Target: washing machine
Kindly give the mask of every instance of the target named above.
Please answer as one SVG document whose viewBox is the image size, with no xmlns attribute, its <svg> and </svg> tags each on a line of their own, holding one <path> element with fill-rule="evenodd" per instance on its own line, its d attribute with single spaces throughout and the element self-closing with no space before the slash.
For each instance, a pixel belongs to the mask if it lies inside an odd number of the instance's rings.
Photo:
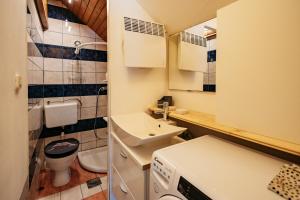
<svg viewBox="0 0 300 200">
<path fill-rule="evenodd" d="M 279 171 L 281 167 L 285 162 L 277 158 L 271 156 L 219 138 L 208 135 L 162 149 L 158 150 L 153 153 L 150 173 L 150 200 L 282 200 L 282 197 L 267 189 L 268 184 Z"/>
</svg>

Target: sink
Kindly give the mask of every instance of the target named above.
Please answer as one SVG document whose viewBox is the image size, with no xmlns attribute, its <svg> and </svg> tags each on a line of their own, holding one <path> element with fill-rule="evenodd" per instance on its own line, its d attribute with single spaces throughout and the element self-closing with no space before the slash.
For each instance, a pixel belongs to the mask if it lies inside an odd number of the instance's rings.
<svg viewBox="0 0 300 200">
<path fill-rule="evenodd" d="M 112 126 L 113 130 L 119 137 L 123 142 L 129 146 L 138 146 L 159 140 L 172 137 L 180 134 L 186 130 L 186 128 L 170 125 L 161 121 L 157 120 L 153 118 L 147 114 L 142 112 L 137 113 L 112 116 Z"/>
</svg>

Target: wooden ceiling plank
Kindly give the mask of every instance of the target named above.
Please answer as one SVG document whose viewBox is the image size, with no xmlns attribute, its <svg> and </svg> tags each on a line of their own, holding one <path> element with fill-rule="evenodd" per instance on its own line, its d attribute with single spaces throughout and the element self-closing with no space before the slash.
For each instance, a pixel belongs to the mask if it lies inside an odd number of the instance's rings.
<svg viewBox="0 0 300 200">
<path fill-rule="evenodd" d="M 101 34 L 100 35 L 105 31 L 106 31 L 107 28 L 106 17 L 104 21 L 103 19 L 103 23 L 98 27 L 99 28 L 95 31 Z"/>
<path fill-rule="evenodd" d="M 78 0 L 80 1 L 74 5 L 72 12 L 73 12 L 77 17 L 80 10 L 81 6 L 81 5 L 83 1 L 82 0 Z"/>
<path fill-rule="evenodd" d="M 82 19 L 82 20 L 86 25 L 92 13 L 93 12 L 98 1 L 99 0 L 90 0 L 90 1 L 87 8 L 85 13 Z"/>
<path fill-rule="evenodd" d="M 77 16 L 82 20 L 82 18 L 84 14 L 85 13 L 88 6 L 90 0 L 82 0 L 81 6 L 79 12 Z"/>
<path fill-rule="evenodd" d="M 101 13 L 104 7 L 105 9 L 106 5 L 106 4 L 104 0 L 98 0 L 98 2 L 87 24 L 88 24 L 88 26 L 92 27 L 93 23 L 94 24 Z"/>
<path fill-rule="evenodd" d="M 93 31 L 94 30 L 97 30 L 100 25 L 102 24 L 105 19 L 107 15 L 106 6 L 102 9 L 102 11 L 98 17 L 96 21 L 92 26 Z"/>
</svg>

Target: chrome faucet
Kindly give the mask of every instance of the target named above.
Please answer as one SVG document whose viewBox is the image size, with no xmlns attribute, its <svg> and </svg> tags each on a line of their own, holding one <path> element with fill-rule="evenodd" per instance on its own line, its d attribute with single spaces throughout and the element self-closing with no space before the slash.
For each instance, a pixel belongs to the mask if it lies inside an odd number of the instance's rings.
<svg viewBox="0 0 300 200">
<path fill-rule="evenodd" d="M 163 111 L 161 112 L 155 112 L 158 114 L 163 114 L 163 120 L 166 121 L 167 121 L 168 114 L 169 108 L 169 103 L 168 102 L 164 102 L 161 104 L 157 104 L 161 106 L 162 104 L 163 108 Z"/>
</svg>

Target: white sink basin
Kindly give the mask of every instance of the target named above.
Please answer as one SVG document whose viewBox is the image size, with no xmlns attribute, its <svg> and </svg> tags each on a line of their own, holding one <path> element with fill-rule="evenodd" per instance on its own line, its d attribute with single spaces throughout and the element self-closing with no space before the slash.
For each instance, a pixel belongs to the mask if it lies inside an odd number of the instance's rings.
<svg viewBox="0 0 300 200">
<path fill-rule="evenodd" d="M 137 146 L 156 141 L 162 139 L 166 138 L 170 138 L 183 132 L 187 129 L 185 128 L 179 127 L 168 124 L 157 120 L 146 114 L 146 113 L 141 112 L 139 113 L 135 113 L 131 114 L 121 115 L 112 116 L 112 127 L 114 131 L 119 137 L 123 142 L 129 146 Z"/>
</svg>

